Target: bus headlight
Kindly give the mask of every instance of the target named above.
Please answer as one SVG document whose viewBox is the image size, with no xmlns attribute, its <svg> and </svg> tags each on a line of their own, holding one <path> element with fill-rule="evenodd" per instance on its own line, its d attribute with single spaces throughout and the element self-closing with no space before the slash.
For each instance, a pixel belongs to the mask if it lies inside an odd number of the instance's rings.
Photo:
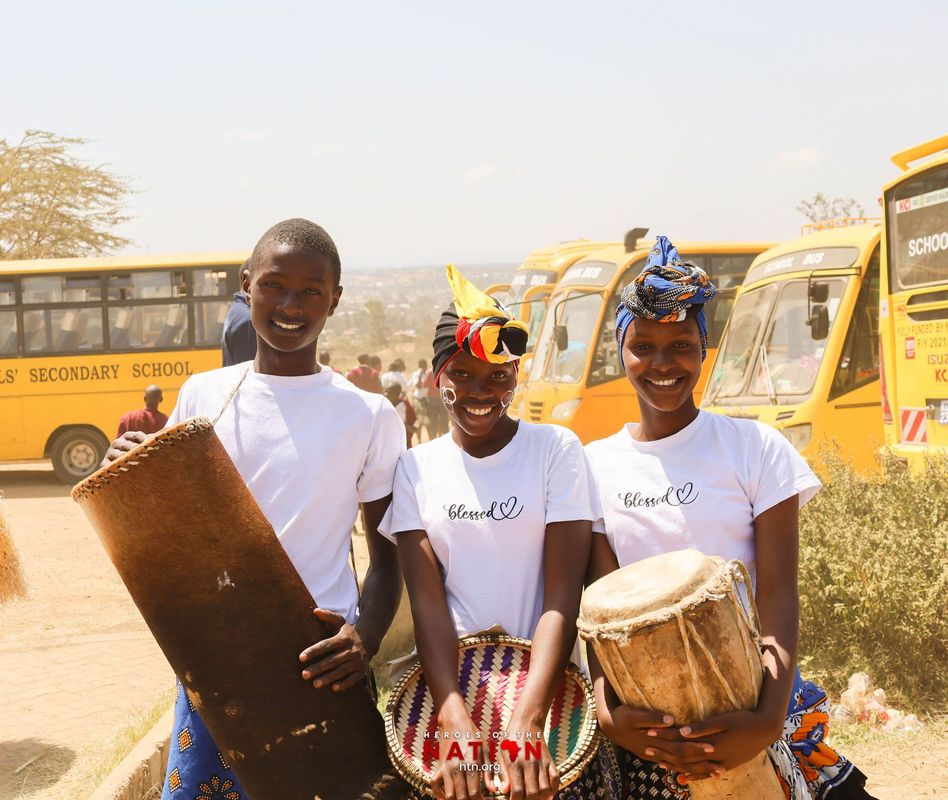
<svg viewBox="0 0 948 800">
<path fill-rule="evenodd" d="M 550 416 L 551 420 L 561 420 L 570 418 L 575 413 L 581 402 L 581 398 L 575 398 L 558 404 L 552 408 Z"/>
<path fill-rule="evenodd" d="M 786 427 L 782 431 L 783 434 L 798 451 L 802 451 L 810 442 L 812 434 L 812 425 L 808 423 Z"/>
</svg>

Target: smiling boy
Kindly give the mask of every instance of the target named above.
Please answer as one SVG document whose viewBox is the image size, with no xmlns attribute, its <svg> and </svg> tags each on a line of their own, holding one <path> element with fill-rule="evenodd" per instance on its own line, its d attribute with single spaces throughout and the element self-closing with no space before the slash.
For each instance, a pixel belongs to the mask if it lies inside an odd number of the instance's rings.
<svg viewBox="0 0 948 800">
<path fill-rule="evenodd" d="M 255 360 L 194 375 L 182 386 L 169 426 L 194 416 L 218 417 L 216 432 L 316 602 L 315 615 L 335 631 L 335 635 L 289 657 L 300 659 L 302 679 L 343 692 L 363 682 L 370 657 L 374 656 L 399 604 L 400 582 L 394 546 L 379 535 L 376 528 L 389 503 L 397 460 L 405 445 L 404 427 L 396 412 L 382 396 L 361 391 L 339 375 L 317 364 L 318 337 L 342 296 L 340 257 L 332 240 L 321 227 L 301 218 L 278 222 L 261 237 L 241 277 L 257 339 Z M 162 796 L 165 800 L 194 797 L 217 785 L 228 800 L 243 800 L 247 797 L 184 693 L 178 690 L 171 753 Z M 370 561 L 360 604 L 355 579 L 348 563 L 351 532 L 361 503 Z M 128 434 L 115 442 L 106 459 L 111 460 L 145 438 L 140 434 Z"/>
</svg>

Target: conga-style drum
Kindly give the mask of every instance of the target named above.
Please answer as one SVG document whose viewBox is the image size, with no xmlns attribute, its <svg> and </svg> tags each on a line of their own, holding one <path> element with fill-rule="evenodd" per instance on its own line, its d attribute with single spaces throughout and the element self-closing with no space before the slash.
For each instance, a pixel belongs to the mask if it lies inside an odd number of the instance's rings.
<svg viewBox="0 0 948 800">
<path fill-rule="evenodd" d="M 207 419 L 197 418 L 162 431 L 75 486 L 73 496 L 86 513 L 142 615 L 227 761 L 252 799 L 314 800 L 393 799 L 409 792 L 387 758 L 384 724 L 368 692 L 359 686 L 344 692 L 313 688 L 312 682 L 301 679 L 300 651 L 331 634 L 313 615 L 314 601 Z"/>
<path fill-rule="evenodd" d="M 584 593 L 578 626 L 581 637 L 591 644 L 609 681 L 624 705 L 673 715 L 678 726 L 695 723 L 722 712 L 756 709 L 763 673 L 757 622 L 749 576 L 740 561 L 725 562 L 690 549 L 648 558 L 620 569 L 593 583 Z M 724 774 L 720 779 L 696 781 L 689 785 L 694 800 L 783 800 L 785 794 L 765 750 L 752 760 Z"/>
</svg>

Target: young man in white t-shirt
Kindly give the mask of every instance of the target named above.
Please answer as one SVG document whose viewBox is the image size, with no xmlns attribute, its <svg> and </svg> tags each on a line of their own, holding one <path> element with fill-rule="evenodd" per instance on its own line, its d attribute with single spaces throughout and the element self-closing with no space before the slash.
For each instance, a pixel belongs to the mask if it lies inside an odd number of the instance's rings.
<svg viewBox="0 0 948 800">
<path fill-rule="evenodd" d="M 274 226 L 260 239 L 242 276 L 257 340 L 256 360 L 195 375 L 183 385 L 169 425 L 194 416 L 218 417 L 214 429 L 318 605 L 313 613 L 336 633 L 299 654 L 302 678 L 335 691 L 346 691 L 362 681 L 397 608 L 400 596 L 400 581 L 394 546 L 377 533 L 378 524 L 389 504 L 396 462 L 405 445 L 404 426 L 389 402 L 379 395 L 361 391 L 336 373 L 317 364 L 318 336 L 341 296 L 339 255 L 330 237 L 321 227 L 302 219 L 289 219 Z M 172 743 L 186 730 L 187 747 L 172 747 L 162 798 L 196 797 L 213 777 L 235 797 L 246 796 L 188 699 L 180 690 L 176 703 Z M 370 561 L 360 604 L 356 581 L 348 562 L 351 531 L 361 505 Z M 115 442 L 106 459 L 110 461 L 145 438 L 140 434 L 128 434 Z"/>
</svg>

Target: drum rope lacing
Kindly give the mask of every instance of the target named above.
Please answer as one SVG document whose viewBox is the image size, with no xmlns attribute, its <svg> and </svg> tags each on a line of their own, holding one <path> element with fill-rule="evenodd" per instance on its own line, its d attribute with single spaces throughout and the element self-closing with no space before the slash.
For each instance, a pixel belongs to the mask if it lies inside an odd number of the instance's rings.
<svg viewBox="0 0 948 800">
<path fill-rule="evenodd" d="M 726 568 L 679 602 L 651 614 L 642 615 L 635 619 L 596 624 L 578 622 L 581 635 L 587 640 L 602 639 L 627 642 L 636 632 L 668 622 L 675 617 L 688 669 L 691 687 L 700 718 L 706 715 L 700 684 L 697 660 L 692 645 L 697 646 L 735 711 L 743 708 L 717 664 L 712 653 L 691 621 L 684 618 L 686 613 L 708 601 L 728 600 L 733 607 L 735 613 L 746 621 L 747 625 L 739 625 L 742 647 L 747 659 L 748 674 L 755 682 L 758 689 L 762 674 L 759 660 L 755 663 L 752 652 L 760 652 L 759 618 L 752 598 L 752 582 L 745 566 L 739 559 L 724 563 L 723 559 L 713 558 Z M 655 711 L 628 670 L 624 670 L 624 685 L 631 687 L 644 707 Z M 747 603 L 742 602 L 735 590 L 740 583 L 746 592 Z M 621 658 L 617 664 L 625 666 Z"/>
</svg>

